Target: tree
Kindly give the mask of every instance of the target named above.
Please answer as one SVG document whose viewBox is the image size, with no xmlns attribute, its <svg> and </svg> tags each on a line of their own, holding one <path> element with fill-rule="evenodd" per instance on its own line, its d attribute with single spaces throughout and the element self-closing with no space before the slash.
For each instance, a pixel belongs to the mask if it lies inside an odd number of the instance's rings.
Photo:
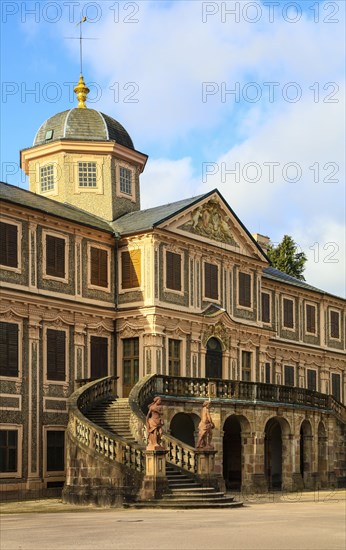
<svg viewBox="0 0 346 550">
<path fill-rule="evenodd" d="M 282 241 L 276 246 L 270 244 L 268 248 L 267 254 L 273 266 L 279 270 L 291 276 L 304 281 L 303 271 L 304 271 L 307 258 L 304 252 L 298 252 L 298 248 L 293 238 L 285 234 Z"/>
</svg>

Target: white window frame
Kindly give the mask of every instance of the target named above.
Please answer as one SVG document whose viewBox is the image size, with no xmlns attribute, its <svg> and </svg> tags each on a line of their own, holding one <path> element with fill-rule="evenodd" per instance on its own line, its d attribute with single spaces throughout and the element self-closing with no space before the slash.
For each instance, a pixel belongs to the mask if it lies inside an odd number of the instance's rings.
<svg viewBox="0 0 346 550">
<path fill-rule="evenodd" d="M 58 425 L 46 425 L 42 427 L 43 433 L 43 479 L 49 478 L 49 480 L 55 479 L 58 481 L 64 478 L 66 474 L 66 462 L 67 458 L 66 447 L 66 430 L 67 430 L 66 426 Z M 64 442 L 64 470 L 58 471 L 47 471 L 47 453 L 48 449 L 47 444 L 47 431 L 62 431 L 65 433 Z"/>
<path fill-rule="evenodd" d="M 92 290 L 96 290 L 108 293 L 112 292 L 111 291 L 111 249 L 109 246 L 89 241 L 87 244 L 87 284 L 88 288 Z M 107 282 L 107 287 L 101 286 L 96 285 L 91 283 L 91 248 L 99 249 L 107 251 L 107 275 L 108 273 Z"/>
<path fill-rule="evenodd" d="M 78 156 L 73 159 L 73 170 L 70 171 L 74 174 L 71 183 L 74 182 L 74 194 L 86 194 L 90 193 L 95 194 L 103 194 L 103 180 L 102 176 L 103 172 L 103 167 L 102 160 L 98 157 L 94 156 L 90 156 L 87 158 L 82 156 Z M 79 185 L 79 163 L 91 163 L 96 164 L 96 187 L 82 186 Z"/>
<path fill-rule="evenodd" d="M 281 295 L 281 326 L 283 330 L 288 331 L 295 332 L 296 330 L 296 309 L 295 307 L 296 303 L 295 299 L 290 296 L 285 295 Z M 284 300 L 288 300 L 292 302 L 293 304 L 293 327 L 286 327 L 284 324 Z"/>
<path fill-rule="evenodd" d="M 136 202 L 136 171 L 134 167 L 129 164 L 121 162 L 116 162 L 115 166 L 116 184 L 117 196 L 125 198 L 133 202 Z M 131 193 L 129 194 L 121 191 L 120 186 L 120 168 L 126 169 L 130 171 L 131 177 Z"/>
<path fill-rule="evenodd" d="M 184 296 L 185 291 L 184 280 L 185 267 L 184 254 L 182 251 L 178 251 L 168 246 L 164 246 L 163 249 L 163 288 L 164 292 L 171 293 L 182 296 Z M 166 287 L 167 273 L 167 252 L 173 253 L 181 256 L 181 290 L 176 290 Z"/>
<path fill-rule="evenodd" d="M 43 328 L 43 381 L 45 385 L 51 385 L 68 386 L 69 382 L 69 327 L 58 327 L 54 325 L 46 324 Z M 65 380 L 61 381 L 53 380 L 47 378 L 47 329 L 58 331 L 64 331 L 66 336 L 65 339 Z"/>
<path fill-rule="evenodd" d="M 253 278 L 254 274 L 250 271 L 246 269 L 240 269 L 240 267 L 237 271 L 237 275 L 236 280 L 237 280 L 236 289 L 236 297 L 237 303 L 236 308 L 241 310 L 252 311 L 254 306 L 253 285 L 254 281 Z M 242 273 L 250 276 L 250 304 L 252 305 L 248 306 L 240 305 L 239 300 L 239 286 L 240 276 L 239 278 L 240 273 Z"/>
<path fill-rule="evenodd" d="M 17 268 L 0 264 L 0 269 L 3 270 L 9 271 L 20 274 L 22 273 L 22 260 L 21 256 L 22 256 L 21 252 L 22 248 L 22 223 L 16 221 L 12 219 L 2 216 L 0 216 L 0 221 L 6 224 L 11 225 L 17 226 Z"/>
<path fill-rule="evenodd" d="M 17 470 L 14 472 L 1 472 L 1 478 L 22 478 L 22 454 L 23 432 L 23 426 L 20 424 L 10 424 L 0 423 L 0 430 L 10 430 L 17 431 Z"/>
<path fill-rule="evenodd" d="M 57 162 L 49 162 L 41 165 L 40 164 L 38 168 L 39 174 L 39 188 L 40 194 L 47 196 L 56 194 L 57 174 Z M 49 169 L 47 168 L 52 168 L 53 186 L 52 188 L 48 189 L 42 189 L 42 170 Z"/>
<path fill-rule="evenodd" d="M 69 282 L 69 236 L 60 232 L 48 229 L 42 229 L 42 259 L 43 257 L 42 266 L 42 279 L 55 281 L 66 284 Z M 59 277 L 47 274 L 46 272 L 47 252 L 47 248 L 46 237 L 50 236 L 61 239 L 65 241 L 65 248 L 64 252 L 65 258 L 65 277 Z"/>
</svg>

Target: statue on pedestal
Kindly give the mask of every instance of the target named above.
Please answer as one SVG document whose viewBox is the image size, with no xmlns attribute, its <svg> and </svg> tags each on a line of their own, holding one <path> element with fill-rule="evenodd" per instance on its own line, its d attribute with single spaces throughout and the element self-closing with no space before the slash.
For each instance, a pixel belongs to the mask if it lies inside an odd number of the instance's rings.
<svg viewBox="0 0 346 550">
<path fill-rule="evenodd" d="M 199 431 L 198 439 L 196 447 L 199 449 L 210 450 L 215 449 L 211 443 L 212 439 L 212 431 L 215 427 L 215 426 L 211 418 L 210 411 L 211 401 L 204 401 L 201 416 L 201 420 L 198 427 Z"/>
<path fill-rule="evenodd" d="M 146 426 L 148 437 L 148 441 L 147 450 L 163 450 L 161 443 L 163 432 L 162 427 L 164 423 L 162 419 L 163 413 L 163 409 L 161 405 L 161 397 L 155 397 L 152 403 L 149 405 L 148 412 L 146 419 Z"/>
</svg>

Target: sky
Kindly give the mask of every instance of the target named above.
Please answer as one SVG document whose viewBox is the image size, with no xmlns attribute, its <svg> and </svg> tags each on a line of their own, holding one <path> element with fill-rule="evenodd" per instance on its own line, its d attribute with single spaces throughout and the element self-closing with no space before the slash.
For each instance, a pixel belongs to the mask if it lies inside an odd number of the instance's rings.
<svg viewBox="0 0 346 550">
<path fill-rule="evenodd" d="M 250 232 L 267 235 L 275 245 L 288 233 L 307 256 L 305 278 L 311 284 L 335 295 L 346 296 L 345 233 L 345 77 L 344 60 L 345 38 L 345 1 L 309 1 L 249 0 L 209 2 L 200 0 L 100 2 L 56 1 L 13 2 L 3 0 L 1 4 L 1 180 L 27 188 L 27 182 L 19 166 L 19 151 L 31 146 L 39 127 L 48 117 L 77 105 L 72 89 L 79 79 L 79 27 L 75 24 L 86 15 L 87 21 L 83 25 L 83 74 L 90 91 L 88 105 L 115 118 L 125 126 L 138 150 L 150 156 L 141 179 L 141 206 L 146 208 L 201 194 L 215 188 L 219 190 Z"/>
</svg>

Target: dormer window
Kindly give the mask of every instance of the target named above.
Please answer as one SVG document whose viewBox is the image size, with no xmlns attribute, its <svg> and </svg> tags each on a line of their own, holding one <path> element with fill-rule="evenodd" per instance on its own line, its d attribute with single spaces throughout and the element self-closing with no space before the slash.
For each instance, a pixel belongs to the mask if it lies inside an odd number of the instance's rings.
<svg viewBox="0 0 346 550">
<path fill-rule="evenodd" d="M 79 187 L 92 188 L 97 188 L 96 162 L 78 162 L 78 175 Z"/>
<path fill-rule="evenodd" d="M 54 190 L 55 181 L 54 180 L 54 166 L 53 164 L 49 164 L 40 168 L 40 181 L 41 193 L 46 192 Z"/>
<path fill-rule="evenodd" d="M 120 192 L 128 195 L 132 195 L 132 193 L 131 170 L 128 169 L 124 167 L 120 166 L 119 168 L 120 188 Z"/>
</svg>

